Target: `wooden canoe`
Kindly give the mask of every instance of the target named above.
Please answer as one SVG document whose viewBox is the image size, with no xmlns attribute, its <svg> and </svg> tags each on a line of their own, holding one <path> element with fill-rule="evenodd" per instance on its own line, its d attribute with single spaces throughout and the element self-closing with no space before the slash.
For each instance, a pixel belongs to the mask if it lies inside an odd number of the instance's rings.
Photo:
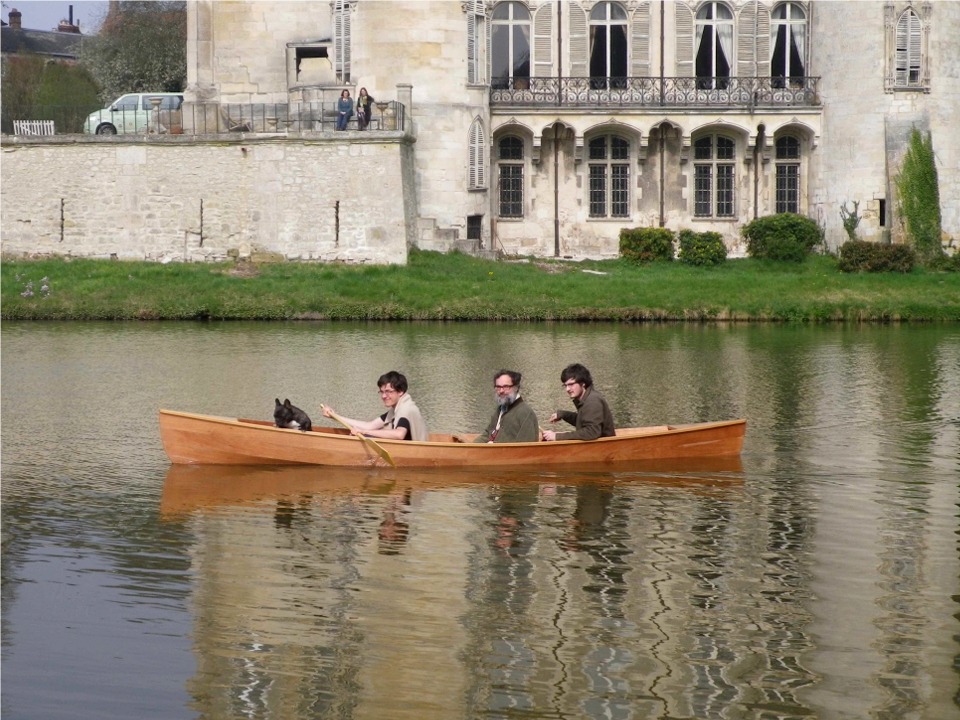
<svg viewBox="0 0 960 720">
<path fill-rule="evenodd" d="M 746 422 L 742 420 L 618 429 L 616 436 L 587 442 L 579 441 L 479 444 L 462 441 L 474 437 L 432 434 L 428 443 L 377 439 L 377 443 L 389 453 L 398 468 L 457 467 L 509 467 L 530 466 L 551 467 L 605 465 L 635 461 L 680 458 L 735 456 L 741 452 Z M 275 427 L 272 422 L 211 416 L 160 409 L 160 434 L 165 451 L 173 464 L 272 465 L 319 465 L 349 467 L 384 466 L 384 461 L 365 443 L 342 428 L 315 427 L 309 432 Z"/>
</svg>

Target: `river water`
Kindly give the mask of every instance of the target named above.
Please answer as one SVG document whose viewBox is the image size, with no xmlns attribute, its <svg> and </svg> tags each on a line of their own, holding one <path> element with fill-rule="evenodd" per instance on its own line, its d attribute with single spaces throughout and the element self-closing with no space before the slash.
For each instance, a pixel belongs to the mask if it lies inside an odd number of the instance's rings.
<svg viewBox="0 0 960 720">
<path fill-rule="evenodd" d="M 839 326 L 543 324 L 33 324 L 5 323 L 2 328 L 2 711 L 9 720 L 170 718 L 347 719 L 815 718 L 955 720 L 960 717 L 960 569 L 958 507 L 960 476 L 960 326 Z M 481 430 L 492 410 L 492 373 L 503 366 L 524 372 L 524 394 L 542 419 L 568 404 L 558 372 L 574 360 L 588 365 L 621 426 L 746 418 L 749 426 L 739 462 L 666 464 L 584 472 L 170 467 L 158 439 L 158 408 L 270 419 L 275 398 L 289 398 L 320 422 L 321 401 L 350 417 L 372 417 L 382 411 L 374 381 L 386 369 L 403 371 L 432 431 L 464 432 Z"/>
</svg>

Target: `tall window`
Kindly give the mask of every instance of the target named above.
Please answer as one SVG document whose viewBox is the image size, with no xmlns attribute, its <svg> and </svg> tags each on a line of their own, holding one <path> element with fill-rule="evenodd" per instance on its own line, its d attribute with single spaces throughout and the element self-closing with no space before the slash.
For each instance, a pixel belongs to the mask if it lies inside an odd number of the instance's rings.
<svg viewBox="0 0 960 720">
<path fill-rule="evenodd" d="M 469 189 L 481 189 L 486 187 L 486 142 L 484 128 L 481 120 L 477 117 L 471 125 L 469 137 L 468 180 Z"/>
<path fill-rule="evenodd" d="M 735 212 L 735 168 L 736 144 L 732 139 L 719 135 L 710 135 L 694 141 L 694 216 L 699 217 L 733 217 Z"/>
<path fill-rule="evenodd" d="M 805 55 L 806 16 L 801 6 L 793 1 L 776 7 L 772 15 L 771 34 L 772 55 L 771 60 L 771 75 L 781 87 L 788 81 L 793 86 L 802 86 L 805 73 L 804 59 Z"/>
<path fill-rule="evenodd" d="M 780 136 L 775 143 L 776 165 L 776 185 L 775 212 L 780 213 L 788 212 L 793 213 L 800 213 L 800 141 L 794 136 Z"/>
<path fill-rule="evenodd" d="M 514 136 L 507 136 L 500 139 L 497 145 L 499 174 L 498 189 L 499 216 L 503 218 L 523 218 L 523 205 L 524 145 L 522 138 Z"/>
<path fill-rule="evenodd" d="M 731 10 L 720 2 L 708 2 L 701 7 L 696 16 L 696 71 L 698 88 L 727 88 L 733 58 L 732 54 L 734 31 L 733 16 Z"/>
<path fill-rule="evenodd" d="M 493 9 L 491 35 L 491 79 L 493 87 L 499 88 L 516 87 L 529 82 L 530 72 L 530 41 L 531 23 L 529 10 L 520 2 L 505 2 L 498 5 Z"/>
<path fill-rule="evenodd" d="M 920 17 L 911 9 L 907 9 L 899 18 L 896 29 L 896 85 L 906 87 L 919 85 L 921 78 L 921 42 L 922 38 Z"/>
<path fill-rule="evenodd" d="M 589 142 L 588 164 L 589 180 L 589 216 L 594 218 L 611 217 L 629 217 L 629 166 L 630 146 L 628 140 L 612 135 L 596 137 Z"/>
<path fill-rule="evenodd" d="M 591 86 L 595 88 L 616 87 L 626 87 L 628 51 L 627 35 L 627 14 L 622 6 L 613 2 L 600 2 L 590 11 L 589 41 Z"/>
</svg>

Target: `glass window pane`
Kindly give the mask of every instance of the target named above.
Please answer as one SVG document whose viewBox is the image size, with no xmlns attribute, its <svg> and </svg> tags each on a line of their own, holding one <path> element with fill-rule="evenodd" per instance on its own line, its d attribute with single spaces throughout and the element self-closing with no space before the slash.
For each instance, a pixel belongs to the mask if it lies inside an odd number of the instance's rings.
<svg viewBox="0 0 960 720">
<path fill-rule="evenodd" d="M 735 156 L 735 144 L 733 140 L 723 137 L 717 137 L 717 159 L 733 159 Z"/>
<path fill-rule="evenodd" d="M 717 165 L 717 217 L 729 217 L 734 215 L 734 165 Z"/>
<path fill-rule="evenodd" d="M 629 214 L 629 165 L 623 164 L 612 165 L 611 198 L 611 214 L 615 217 L 627 217 Z"/>
<path fill-rule="evenodd" d="M 590 217 L 606 217 L 606 166 L 602 165 L 591 165 L 589 169 L 589 213 Z"/>
<path fill-rule="evenodd" d="M 513 28 L 513 77 L 530 77 L 530 46 L 529 39 L 530 25 L 515 25 Z"/>
<path fill-rule="evenodd" d="M 711 216 L 712 184 L 712 165 L 695 165 L 694 184 L 695 208 L 694 214 L 698 217 Z"/>
<path fill-rule="evenodd" d="M 590 160 L 607 159 L 607 137 L 600 137 L 591 140 L 589 143 L 589 151 L 588 156 Z"/>
<path fill-rule="evenodd" d="M 712 136 L 699 139 L 694 142 L 694 159 L 711 159 L 713 156 L 713 140 Z"/>
<path fill-rule="evenodd" d="M 611 142 L 611 155 L 612 159 L 617 160 L 629 159 L 629 152 L 630 146 L 628 141 L 618 137 L 613 136 L 610 138 Z"/>
<path fill-rule="evenodd" d="M 523 165 L 517 165 L 509 164 L 500 166 L 499 203 L 499 213 L 501 217 L 523 217 Z"/>
</svg>

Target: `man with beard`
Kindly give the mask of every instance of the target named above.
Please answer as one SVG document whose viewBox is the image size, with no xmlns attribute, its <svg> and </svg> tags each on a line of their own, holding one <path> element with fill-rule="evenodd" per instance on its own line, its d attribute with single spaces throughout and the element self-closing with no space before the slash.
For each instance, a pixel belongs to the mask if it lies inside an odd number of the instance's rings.
<svg viewBox="0 0 960 720">
<path fill-rule="evenodd" d="M 497 407 L 487 427 L 473 442 L 480 443 L 536 442 L 540 437 L 538 422 L 534 411 L 520 396 L 521 373 L 508 370 L 499 370 L 494 377 L 494 386 L 497 403 Z"/>
</svg>

